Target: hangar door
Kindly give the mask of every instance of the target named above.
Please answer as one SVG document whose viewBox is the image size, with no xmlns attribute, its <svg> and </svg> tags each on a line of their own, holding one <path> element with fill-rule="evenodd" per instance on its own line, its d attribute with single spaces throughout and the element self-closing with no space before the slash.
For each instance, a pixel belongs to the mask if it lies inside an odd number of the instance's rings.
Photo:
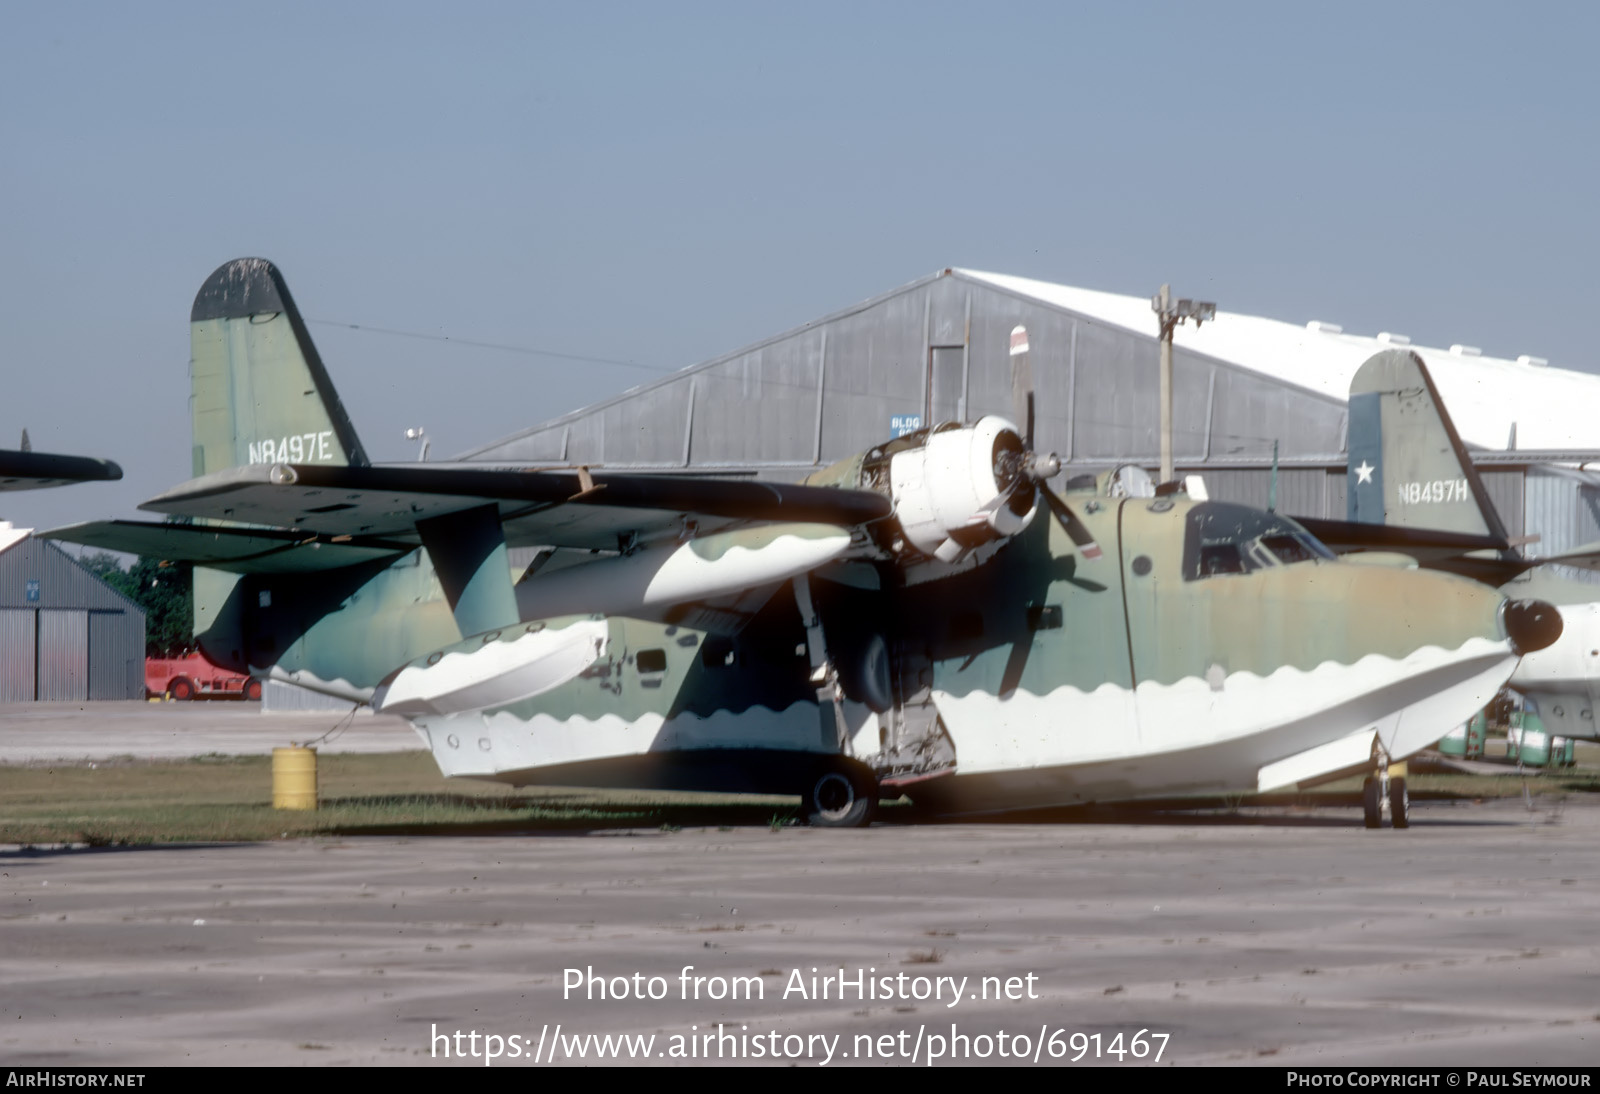
<svg viewBox="0 0 1600 1094">
<path fill-rule="evenodd" d="M 36 611 L 32 609 L 0 609 L 0 703 L 32 701 L 35 697 L 35 660 L 36 640 L 35 627 Z"/>
<path fill-rule="evenodd" d="M 41 609 L 38 614 L 38 661 L 37 665 L 38 701 L 88 700 L 88 668 L 89 612 L 81 610 Z"/>
<path fill-rule="evenodd" d="M 930 348 L 927 418 L 923 424 L 932 425 L 947 421 L 960 421 L 964 414 L 966 348 L 962 346 L 935 346 Z"/>
</svg>

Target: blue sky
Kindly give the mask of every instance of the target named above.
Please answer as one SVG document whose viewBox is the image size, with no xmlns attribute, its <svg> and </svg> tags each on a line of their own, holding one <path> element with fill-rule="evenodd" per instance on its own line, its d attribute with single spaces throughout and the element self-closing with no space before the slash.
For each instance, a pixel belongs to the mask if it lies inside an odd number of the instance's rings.
<svg viewBox="0 0 1600 1094">
<path fill-rule="evenodd" d="M 37 449 L 109 456 L 124 465 L 124 482 L 0 497 L 0 516 L 37 527 L 117 515 L 188 475 L 187 314 L 196 288 L 224 260 L 258 254 L 278 262 L 307 317 L 638 362 L 640 369 L 498 352 L 313 324 L 312 331 L 369 450 L 379 460 L 411 457 L 405 427 L 424 425 L 443 457 L 858 301 L 946 266 L 966 266 L 1145 296 L 1163 283 L 1234 311 L 1405 332 L 1422 344 L 1472 343 L 1495 355 L 1539 354 L 1559 366 L 1600 372 L 1589 331 L 1600 223 L 1595 207 L 1598 6 L 1570 4 L 487 4 L 69 4 L 5 6 L 0 65 L 0 447 L 28 426 Z"/>
</svg>

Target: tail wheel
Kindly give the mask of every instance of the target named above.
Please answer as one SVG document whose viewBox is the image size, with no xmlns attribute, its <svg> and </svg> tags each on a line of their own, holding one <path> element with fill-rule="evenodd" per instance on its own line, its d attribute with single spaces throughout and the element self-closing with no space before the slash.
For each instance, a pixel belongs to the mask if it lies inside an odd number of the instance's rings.
<svg viewBox="0 0 1600 1094">
<path fill-rule="evenodd" d="M 1362 802 L 1365 827 L 1369 829 L 1380 828 L 1382 823 L 1382 790 L 1379 778 L 1370 775 L 1364 780 L 1362 788 Z"/>
<path fill-rule="evenodd" d="M 1409 827 L 1409 796 L 1406 777 L 1392 777 L 1389 781 L 1389 790 L 1388 799 L 1392 826 L 1397 829 Z"/>
<path fill-rule="evenodd" d="M 262 683 L 258 680 L 251 679 L 245 687 L 244 695 L 247 700 L 260 700 L 262 697 Z"/>
<path fill-rule="evenodd" d="M 184 678 L 179 678 L 172 681 L 169 687 L 169 693 L 174 700 L 184 701 L 194 699 L 194 688 L 192 683 Z"/>
<path fill-rule="evenodd" d="M 858 774 L 842 767 L 828 767 L 817 774 L 803 796 L 807 821 L 811 826 L 845 828 L 866 826 L 871 822 L 877 803 L 876 783 L 868 776 Z"/>
</svg>

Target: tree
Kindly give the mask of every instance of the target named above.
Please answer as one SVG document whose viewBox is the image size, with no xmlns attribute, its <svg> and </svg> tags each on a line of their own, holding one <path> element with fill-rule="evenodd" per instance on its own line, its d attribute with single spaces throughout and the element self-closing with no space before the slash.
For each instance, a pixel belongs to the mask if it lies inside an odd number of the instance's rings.
<svg viewBox="0 0 1600 1094">
<path fill-rule="evenodd" d="M 140 556 L 129 570 L 124 570 L 118 556 L 105 552 L 86 553 L 79 561 L 82 565 L 107 585 L 139 606 L 146 614 L 147 656 L 180 656 L 194 647 L 193 626 L 192 564 L 187 562 L 169 562 Z"/>
</svg>

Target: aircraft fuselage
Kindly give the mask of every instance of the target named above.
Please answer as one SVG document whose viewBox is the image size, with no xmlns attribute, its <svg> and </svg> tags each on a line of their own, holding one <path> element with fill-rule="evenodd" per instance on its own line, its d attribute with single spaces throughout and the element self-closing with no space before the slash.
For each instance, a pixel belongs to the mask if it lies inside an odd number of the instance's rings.
<svg viewBox="0 0 1600 1094">
<path fill-rule="evenodd" d="M 508 782 L 685 786 L 786 791 L 795 770 L 837 758 L 951 808 L 978 810 L 1265 790 L 1263 771 L 1335 743 L 1326 770 L 1363 758 L 1375 737 L 1396 760 L 1427 746 L 1490 699 L 1517 662 L 1501 623 L 1499 593 L 1451 575 L 1330 560 L 1288 522 L 1244 507 L 1166 499 L 1088 499 L 1082 518 L 1109 551 L 1087 563 L 1054 521 L 1040 520 L 970 565 L 926 562 L 900 569 L 855 561 L 818 569 L 809 579 L 830 663 L 838 669 L 837 703 L 816 688 L 809 638 L 789 584 L 735 635 L 659 620 L 585 614 L 532 621 L 439 646 L 391 675 L 382 659 L 318 633 L 381 626 L 380 589 L 364 588 L 288 647 L 278 669 L 361 685 L 377 706 L 411 719 L 446 774 Z M 887 651 L 883 685 L 871 684 L 873 650 Z M 426 641 L 413 609 L 405 640 Z M 1327 772 L 1299 767 L 1297 780 Z M 438 630 L 450 625 L 441 600 Z"/>
</svg>

